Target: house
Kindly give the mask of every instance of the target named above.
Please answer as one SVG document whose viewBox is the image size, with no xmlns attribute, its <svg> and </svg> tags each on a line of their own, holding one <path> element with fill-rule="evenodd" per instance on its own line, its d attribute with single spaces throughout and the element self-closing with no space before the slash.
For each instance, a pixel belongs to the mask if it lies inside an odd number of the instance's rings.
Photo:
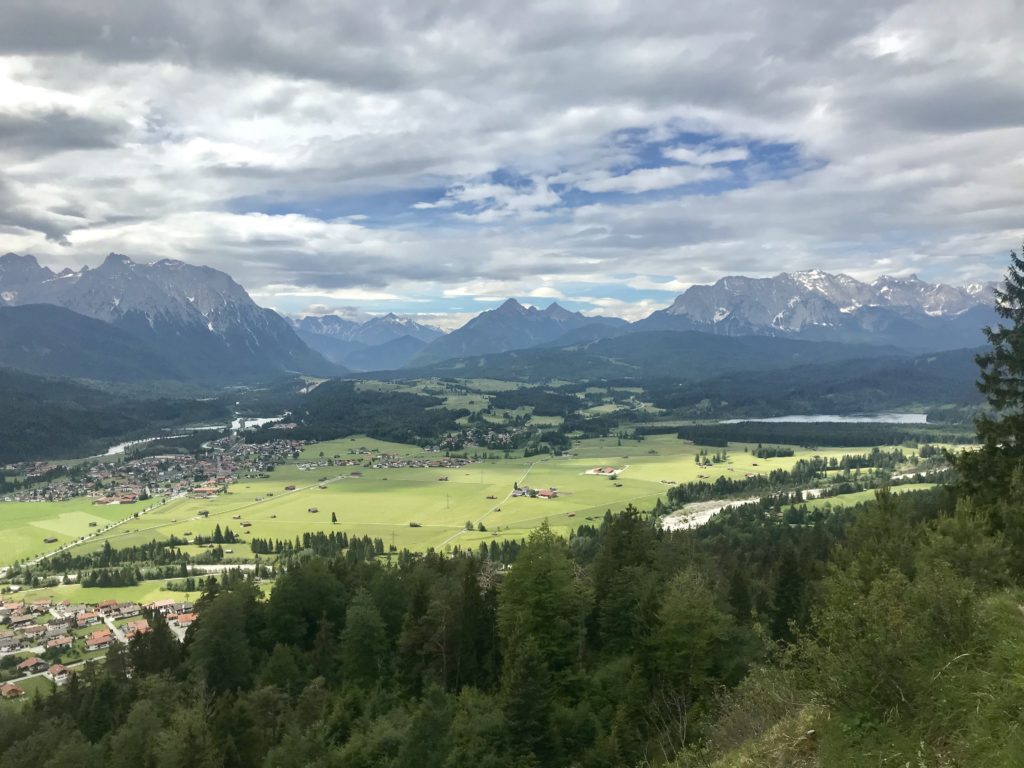
<svg viewBox="0 0 1024 768">
<path fill-rule="evenodd" d="M 10 628 L 13 630 L 23 630 L 27 627 L 29 627 L 36 623 L 31 613 L 22 613 L 10 617 Z"/>
<path fill-rule="evenodd" d="M 52 636 L 62 634 L 72 627 L 73 622 L 70 617 L 62 616 L 63 617 L 50 619 L 46 624 L 47 634 L 48 636 Z"/>
<path fill-rule="evenodd" d="M 48 650 L 54 648 L 58 649 L 71 648 L 73 645 L 74 640 L 72 636 L 68 635 L 61 635 L 47 642 L 46 647 Z"/>
<path fill-rule="evenodd" d="M 25 691 L 14 683 L 6 683 L 0 687 L 0 698 L 7 699 L 14 699 L 19 698 L 25 695 Z"/>
<path fill-rule="evenodd" d="M 100 615 L 93 611 L 84 611 L 76 614 L 76 626 L 81 627 L 93 625 L 99 623 L 101 619 Z"/>
<path fill-rule="evenodd" d="M 553 489 L 542 489 L 538 490 L 536 494 L 538 498 L 548 499 L 557 498 L 557 491 Z"/>
<path fill-rule="evenodd" d="M 146 619 L 141 619 L 129 622 L 123 627 L 126 637 L 130 640 L 139 635 L 147 633 L 151 631 L 151 627 Z"/>
<path fill-rule="evenodd" d="M 141 607 L 135 603 L 124 603 L 119 606 L 118 611 L 119 617 L 124 618 L 129 618 L 141 615 Z"/>
<path fill-rule="evenodd" d="M 171 612 L 175 604 L 175 601 L 171 599 L 161 599 L 150 604 L 146 607 L 165 615 L 170 612 Z"/>
<path fill-rule="evenodd" d="M 176 619 L 178 626 L 184 628 L 190 626 L 197 618 L 196 614 L 192 613 L 182 613 L 177 616 Z"/>
<path fill-rule="evenodd" d="M 40 639 L 45 635 L 46 631 L 45 625 L 33 624 L 26 627 L 21 631 L 22 636 L 30 640 L 35 640 Z"/>
<path fill-rule="evenodd" d="M 48 666 L 47 662 L 38 657 L 30 657 L 19 663 L 16 667 L 17 671 L 24 674 L 29 674 L 45 670 Z"/>
<path fill-rule="evenodd" d="M 106 629 L 95 631 L 86 638 L 86 647 L 87 651 L 94 651 L 109 647 L 113 639 L 112 633 Z"/>
<path fill-rule="evenodd" d="M 60 685 L 64 684 L 70 677 L 72 673 L 68 668 L 61 664 L 51 665 L 45 674 L 45 676 L 52 680 L 55 684 Z"/>
<path fill-rule="evenodd" d="M 101 602 L 96 605 L 95 609 L 99 614 L 107 615 L 112 612 L 112 610 L 117 608 L 118 604 L 118 601 L 113 599 L 109 599 Z"/>
</svg>

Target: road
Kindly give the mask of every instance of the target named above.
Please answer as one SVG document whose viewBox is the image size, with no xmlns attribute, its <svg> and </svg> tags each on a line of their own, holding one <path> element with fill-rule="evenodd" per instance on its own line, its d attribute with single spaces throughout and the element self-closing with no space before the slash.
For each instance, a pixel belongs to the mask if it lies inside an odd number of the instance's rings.
<svg viewBox="0 0 1024 768">
<path fill-rule="evenodd" d="M 477 525 L 482 522 L 489 515 L 511 499 L 515 488 L 508 492 L 504 499 L 497 502 L 492 506 L 476 521 Z M 447 545 L 469 530 L 470 529 L 462 528 L 440 544 L 439 549 L 443 550 Z M 516 486 L 521 485 L 534 467 L 537 462 L 532 462 L 522 476 L 516 482 Z"/>
<path fill-rule="evenodd" d="M 29 679 L 45 676 L 47 674 L 46 670 L 41 672 L 35 673 L 10 680 L 9 682 L 16 684 Z M 67 669 L 74 669 L 82 666 L 91 661 L 103 661 L 102 657 L 95 659 L 81 661 L 70 664 L 64 665 Z"/>
<path fill-rule="evenodd" d="M 118 527 L 141 518 L 146 512 L 161 508 L 180 500 L 183 497 L 175 497 L 167 501 L 148 507 L 121 520 L 112 523 L 102 528 L 98 528 L 95 532 L 88 534 L 80 539 L 67 543 L 50 552 L 41 555 L 29 561 L 28 564 L 34 565 L 61 552 L 86 543 Z M 8 569 L 4 568 L 4 576 Z"/>
</svg>

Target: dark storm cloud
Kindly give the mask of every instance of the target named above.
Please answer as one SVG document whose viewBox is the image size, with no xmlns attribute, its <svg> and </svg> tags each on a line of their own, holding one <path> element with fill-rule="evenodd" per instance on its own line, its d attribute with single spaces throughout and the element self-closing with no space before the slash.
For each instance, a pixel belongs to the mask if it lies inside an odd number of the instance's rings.
<svg viewBox="0 0 1024 768">
<path fill-rule="evenodd" d="M 56 109 L 45 112 L 24 114 L 0 113 L 0 145 L 5 153 L 12 153 L 25 157 L 31 157 L 69 150 L 111 148 L 118 146 L 124 132 L 121 126 L 85 116 L 73 114 L 65 110 Z"/>
</svg>

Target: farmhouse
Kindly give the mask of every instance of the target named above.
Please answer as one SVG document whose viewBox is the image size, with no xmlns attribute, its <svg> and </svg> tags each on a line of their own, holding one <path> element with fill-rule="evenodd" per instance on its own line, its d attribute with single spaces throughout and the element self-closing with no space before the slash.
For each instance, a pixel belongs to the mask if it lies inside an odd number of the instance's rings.
<svg viewBox="0 0 1024 768">
<path fill-rule="evenodd" d="M 7 683 L 0 686 L 0 696 L 4 699 L 14 699 L 19 698 L 25 695 L 25 691 L 14 683 Z"/>
<path fill-rule="evenodd" d="M 536 496 L 539 498 L 548 499 L 557 498 L 558 492 L 554 489 L 541 489 L 536 492 Z"/>
<path fill-rule="evenodd" d="M 176 622 L 178 626 L 184 628 L 190 626 L 197 619 L 196 614 L 192 613 L 181 613 L 176 618 Z"/>
</svg>

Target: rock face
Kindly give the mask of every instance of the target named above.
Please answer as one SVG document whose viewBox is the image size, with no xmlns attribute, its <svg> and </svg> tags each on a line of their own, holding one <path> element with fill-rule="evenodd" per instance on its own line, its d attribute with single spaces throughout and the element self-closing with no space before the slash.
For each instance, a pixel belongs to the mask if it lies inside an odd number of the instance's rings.
<svg viewBox="0 0 1024 768">
<path fill-rule="evenodd" d="M 844 274 L 831 274 L 816 270 L 775 276 L 770 278 L 726 277 L 711 285 L 692 286 L 670 306 L 635 324 L 642 329 L 700 330 L 723 335 L 770 335 L 897 345 L 917 349 L 948 349 L 982 344 L 981 327 L 993 320 L 994 284 L 977 284 L 961 288 L 943 284 L 931 284 L 912 276 L 905 278 L 884 276 L 869 285 Z"/>
<path fill-rule="evenodd" d="M 434 341 L 413 358 L 410 364 L 419 365 L 452 358 L 497 353 L 517 349 L 523 349 L 551 342 L 571 331 L 590 325 L 603 325 L 611 329 L 625 327 L 627 322 L 618 318 L 588 317 L 576 312 L 571 312 L 554 303 L 544 310 L 524 306 L 514 299 L 509 299 L 496 309 L 485 311 L 448 335 Z"/>
<path fill-rule="evenodd" d="M 134 262 L 126 256 L 111 253 L 99 267 L 56 273 L 38 264 L 34 257 L 10 254 L 0 257 L 0 305 L 52 304 L 110 324 L 130 333 L 191 377 L 215 379 L 239 378 L 287 371 L 314 374 L 336 373 L 336 368 L 302 342 L 287 322 L 274 311 L 259 307 L 230 276 L 217 270 L 167 259 L 148 264 Z"/>
</svg>

